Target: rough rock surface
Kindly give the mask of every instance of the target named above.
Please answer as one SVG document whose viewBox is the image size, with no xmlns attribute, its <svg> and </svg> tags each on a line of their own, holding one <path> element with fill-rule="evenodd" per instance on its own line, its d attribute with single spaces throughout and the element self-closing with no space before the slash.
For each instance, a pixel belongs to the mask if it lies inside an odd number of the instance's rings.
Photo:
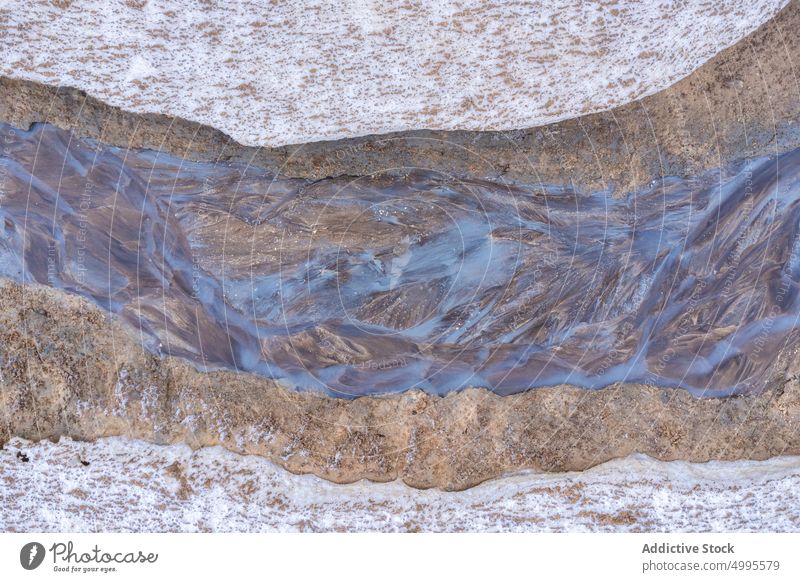
<svg viewBox="0 0 800 582">
<path fill-rule="evenodd" d="M 363 175 L 403 166 L 465 175 L 495 177 L 528 182 L 560 183 L 587 190 L 607 189 L 622 193 L 639 187 L 663 175 L 694 175 L 734 159 L 782 152 L 800 146 L 800 85 L 796 62 L 800 62 L 800 1 L 794 0 L 773 19 L 729 49 L 724 50 L 688 77 L 659 93 L 612 110 L 537 128 L 504 132 L 418 131 L 276 148 L 246 148 L 213 128 L 173 117 L 130 113 L 107 105 L 75 89 L 58 88 L 20 80 L 0 78 L 0 119 L 21 128 L 37 121 L 46 121 L 112 145 L 153 148 L 191 159 L 248 161 L 282 175 L 315 178 L 340 175 Z"/>
<path fill-rule="evenodd" d="M 83 441 L 120 435 L 161 444 L 186 443 L 193 447 L 221 445 L 235 452 L 261 455 L 295 473 L 311 473 L 341 483 L 365 478 L 377 481 L 402 480 L 410 486 L 425 488 L 463 489 L 508 472 L 526 468 L 548 471 L 582 470 L 614 458 L 640 452 L 662 460 L 759 459 L 800 452 L 800 384 L 795 373 L 787 382 L 759 395 L 714 399 L 696 399 L 686 392 L 632 384 L 615 385 L 595 392 L 567 386 L 539 389 L 504 398 L 483 390 L 470 389 L 441 398 L 414 391 L 397 396 L 361 398 L 349 401 L 294 391 L 259 377 L 229 372 L 201 373 L 179 360 L 145 354 L 131 331 L 80 298 L 48 288 L 7 284 L 0 291 L 0 443 L 16 435 L 33 440 L 66 436 Z"/>
</svg>

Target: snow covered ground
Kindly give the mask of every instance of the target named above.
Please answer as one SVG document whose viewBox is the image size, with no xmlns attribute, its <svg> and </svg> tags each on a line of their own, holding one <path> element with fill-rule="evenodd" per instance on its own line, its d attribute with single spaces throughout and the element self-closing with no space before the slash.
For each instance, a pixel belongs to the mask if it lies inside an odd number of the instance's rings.
<svg viewBox="0 0 800 582">
<path fill-rule="evenodd" d="M 530 2 L 521 0 L 437 2 L 394 0 L 321 0 L 217 2 L 150 0 L 89 0 L 37 1 L 5 0 L 0 8 L 0 74 L 58 85 L 76 86 L 113 105 L 137 112 L 162 112 L 215 126 L 245 145 L 278 145 L 419 128 L 488 130 L 529 127 L 610 108 L 659 91 L 683 77 L 775 15 L 787 0 L 746 0 L 651 2 Z"/>
<path fill-rule="evenodd" d="M 463 492 L 419 491 L 397 482 L 381 484 L 362 482 L 340 486 L 312 476 L 291 475 L 263 458 L 237 455 L 217 447 L 191 451 L 186 445 L 161 446 L 119 438 L 107 438 L 91 444 L 71 441 L 33 443 L 15 438 L 0 451 L 0 531 L 564 531 L 800 531 L 800 457 L 781 457 L 766 461 L 714 462 L 710 463 L 660 462 L 640 455 L 612 461 L 585 472 L 549 475 L 528 472 L 494 480 Z"/>
</svg>

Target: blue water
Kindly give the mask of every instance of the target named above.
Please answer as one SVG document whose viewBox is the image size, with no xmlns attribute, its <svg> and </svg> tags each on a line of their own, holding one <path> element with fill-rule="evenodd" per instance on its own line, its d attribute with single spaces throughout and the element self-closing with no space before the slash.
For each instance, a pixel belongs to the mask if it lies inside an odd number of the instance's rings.
<svg viewBox="0 0 800 582">
<path fill-rule="evenodd" d="M 0 277 L 45 284 L 84 296 L 128 321 L 138 332 L 144 349 L 188 359 L 201 369 L 234 369 L 280 379 L 290 386 L 346 397 L 420 389 L 437 394 L 477 385 L 505 394 L 566 382 L 591 389 L 625 381 L 684 388 L 708 396 L 759 391 L 791 370 L 798 344 L 800 152 L 746 161 L 696 178 L 666 178 L 623 198 L 546 186 L 520 186 L 474 179 L 462 180 L 427 171 L 309 181 L 275 176 L 253 166 L 189 162 L 154 151 L 113 149 L 41 123 L 27 132 L 0 125 L 4 141 L 0 167 Z"/>
</svg>

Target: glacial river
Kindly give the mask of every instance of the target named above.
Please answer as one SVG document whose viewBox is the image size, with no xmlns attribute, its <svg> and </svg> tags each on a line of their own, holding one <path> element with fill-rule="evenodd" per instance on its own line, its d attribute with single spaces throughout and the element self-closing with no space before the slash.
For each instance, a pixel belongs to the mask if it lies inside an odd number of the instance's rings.
<svg viewBox="0 0 800 582">
<path fill-rule="evenodd" d="M 382 174 L 311 181 L 281 177 L 245 164 L 198 163 L 147 150 L 126 150 L 84 140 L 44 123 L 25 131 L 2 125 L 0 168 L 0 276 L 23 282 L 38 282 L 87 297 L 134 325 L 145 349 L 188 359 L 201 369 L 235 369 L 284 380 L 289 385 L 345 397 L 420 389 L 437 394 L 477 385 L 505 394 L 566 382 L 590 389 L 624 381 L 685 388 L 709 396 L 758 391 L 784 376 L 800 343 L 798 285 L 800 278 L 800 151 L 749 160 L 694 178 L 660 178 L 644 190 L 615 198 L 608 192 L 575 192 L 564 188 L 461 179 L 429 171 L 394 169 Z"/>
</svg>

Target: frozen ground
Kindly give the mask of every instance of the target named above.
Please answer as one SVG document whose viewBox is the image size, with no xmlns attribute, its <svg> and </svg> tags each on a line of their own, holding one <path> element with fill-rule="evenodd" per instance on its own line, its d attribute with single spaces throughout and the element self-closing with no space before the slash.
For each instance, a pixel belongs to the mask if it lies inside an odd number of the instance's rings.
<svg viewBox="0 0 800 582">
<path fill-rule="evenodd" d="M 245 145 L 277 145 L 421 128 L 489 130 L 530 127 L 613 107 L 659 91 L 680 79 L 775 15 L 787 0 L 752 0 L 582 3 L 565 0 L 532 3 L 520 0 L 440 2 L 388 0 L 307 0 L 283 2 L 260 0 L 235 3 L 144 0 L 33 1 L 5 0 L 0 8 L 0 74 L 58 85 L 76 86 L 111 104 L 137 112 L 159 112 L 213 125 Z"/>
<path fill-rule="evenodd" d="M 363 482 L 339 486 L 312 476 L 294 476 L 260 457 L 236 455 L 218 447 L 192 451 L 186 446 L 160 446 L 113 437 L 92 444 L 70 441 L 33 443 L 15 438 L 0 451 L 0 531 L 527 531 L 800 531 L 800 457 L 781 457 L 766 461 L 715 462 L 703 464 L 657 461 L 639 455 L 613 461 L 582 473 L 547 475 L 527 473 L 502 478 L 462 492 L 419 491 L 397 482 L 382 484 Z"/>
</svg>

